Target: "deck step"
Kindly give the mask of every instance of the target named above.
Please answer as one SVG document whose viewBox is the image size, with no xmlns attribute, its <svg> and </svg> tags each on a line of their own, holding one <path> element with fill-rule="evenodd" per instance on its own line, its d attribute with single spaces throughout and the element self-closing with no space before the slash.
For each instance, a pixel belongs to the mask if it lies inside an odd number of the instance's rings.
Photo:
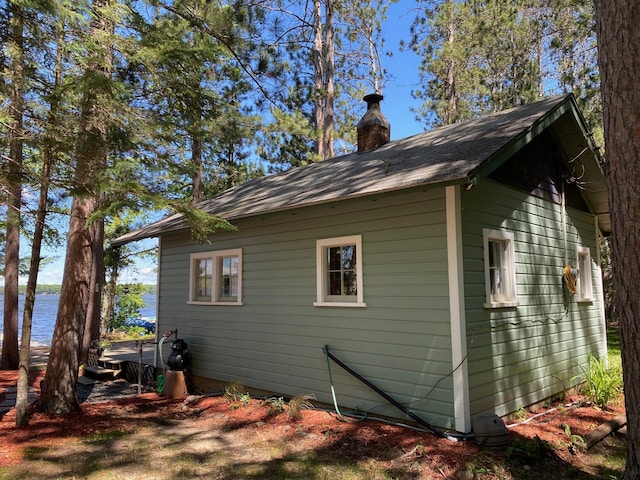
<svg viewBox="0 0 640 480">
<path fill-rule="evenodd" d="M 99 381 L 90 377 L 81 375 L 82 376 L 78 376 L 77 383 L 81 385 L 93 385 L 95 384 Z"/>
<path fill-rule="evenodd" d="M 112 380 L 116 378 L 121 372 L 121 370 L 115 370 L 110 368 L 106 368 L 98 366 L 86 366 L 84 369 L 84 375 L 90 378 L 93 378 L 99 380 Z"/>
<path fill-rule="evenodd" d="M 115 359 L 108 357 L 101 357 L 98 362 L 98 365 L 104 368 L 116 370 L 123 370 L 123 361 Z"/>
</svg>

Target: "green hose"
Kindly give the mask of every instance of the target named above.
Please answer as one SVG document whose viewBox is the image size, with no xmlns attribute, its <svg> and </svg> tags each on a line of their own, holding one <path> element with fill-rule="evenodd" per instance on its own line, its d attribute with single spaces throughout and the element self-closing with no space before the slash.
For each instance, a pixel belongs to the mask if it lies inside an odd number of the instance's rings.
<svg viewBox="0 0 640 480">
<path fill-rule="evenodd" d="M 165 338 L 163 335 L 158 342 L 158 347 L 160 358 L 162 364 L 163 370 L 163 374 L 157 376 L 157 393 L 161 395 L 164 389 L 165 377 L 166 370 L 165 372 L 165 366 L 164 361 L 162 357 L 162 348 Z"/>
<path fill-rule="evenodd" d="M 330 364 L 330 360 L 328 354 L 328 347 L 326 344 L 322 349 L 325 354 L 325 358 L 326 358 L 329 377 L 332 396 L 335 410 L 340 420 L 346 422 L 350 422 L 341 412 L 338 406 L 337 400 L 333 383 L 332 374 Z M 368 413 L 364 413 L 363 416 L 359 417 L 355 415 L 348 415 L 356 418 L 356 422 L 360 422 L 364 420 L 368 417 Z"/>
<path fill-rule="evenodd" d="M 328 370 L 329 377 L 332 396 L 335 409 L 340 419 L 346 421 L 340 411 L 338 406 L 333 383 L 329 357 L 328 356 L 327 346 L 325 345 L 322 349 L 325 354 Z"/>
</svg>

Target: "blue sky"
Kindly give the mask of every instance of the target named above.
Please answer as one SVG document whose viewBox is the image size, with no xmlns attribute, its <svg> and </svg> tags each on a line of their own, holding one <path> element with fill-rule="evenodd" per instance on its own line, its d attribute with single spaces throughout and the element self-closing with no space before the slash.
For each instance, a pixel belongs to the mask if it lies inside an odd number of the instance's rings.
<svg viewBox="0 0 640 480">
<path fill-rule="evenodd" d="M 409 28 L 413 20 L 412 10 L 417 4 L 411 0 L 403 0 L 389 6 L 388 19 L 384 27 L 385 50 L 393 53 L 392 57 L 383 57 L 382 62 L 392 76 L 384 85 L 384 99 L 381 105 L 382 111 L 391 124 L 391 140 L 407 137 L 424 131 L 423 125 L 415 120 L 415 115 L 410 109 L 418 106 L 418 102 L 411 97 L 411 91 L 416 88 L 418 80 L 418 70 L 419 58 L 410 50 L 400 51 L 400 40 L 409 41 Z M 60 248 L 46 248 L 43 254 L 49 257 L 58 257 L 55 261 L 45 267 L 40 273 L 38 284 L 60 284 L 62 280 L 65 246 L 61 244 Z M 151 265 L 147 262 L 143 262 L 136 265 L 136 271 L 123 272 L 121 282 L 129 282 L 156 283 L 155 265 Z M 141 249 L 155 245 L 155 240 L 147 240 L 142 244 Z M 21 255 L 28 255 L 30 245 L 22 245 Z M 0 278 L 0 283 L 4 283 L 4 279 Z M 26 283 L 25 277 L 20 283 Z M 362 114 L 365 109 L 364 101 Z"/>
</svg>

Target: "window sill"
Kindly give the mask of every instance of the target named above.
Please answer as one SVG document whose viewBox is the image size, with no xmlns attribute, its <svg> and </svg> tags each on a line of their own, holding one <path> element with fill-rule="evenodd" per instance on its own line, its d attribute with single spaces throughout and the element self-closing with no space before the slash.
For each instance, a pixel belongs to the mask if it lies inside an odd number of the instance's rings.
<svg viewBox="0 0 640 480">
<path fill-rule="evenodd" d="M 187 304 L 194 305 L 202 305 L 223 306 L 241 306 L 245 304 L 242 302 L 216 302 L 196 301 L 187 301 Z"/>
<path fill-rule="evenodd" d="M 315 307 L 349 307 L 362 308 L 366 307 L 366 303 L 350 302 L 314 302 L 313 305 Z"/>
<path fill-rule="evenodd" d="M 509 308 L 513 308 L 518 306 L 518 305 L 517 301 L 508 301 L 504 302 L 498 302 L 484 303 L 483 307 L 486 309 Z"/>
<path fill-rule="evenodd" d="M 589 298 L 585 297 L 586 298 L 582 298 L 576 299 L 577 304 L 578 303 L 589 304 L 591 304 L 594 302 L 593 298 Z"/>
</svg>

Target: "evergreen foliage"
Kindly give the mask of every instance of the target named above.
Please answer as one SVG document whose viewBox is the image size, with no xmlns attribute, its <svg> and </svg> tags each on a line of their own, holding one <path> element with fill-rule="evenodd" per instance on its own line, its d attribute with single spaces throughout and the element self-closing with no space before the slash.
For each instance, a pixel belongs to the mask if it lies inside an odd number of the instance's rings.
<svg viewBox="0 0 640 480">
<path fill-rule="evenodd" d="M 444 125 L 498 111 L 529 102 L 542 96 L 573 91 L 592 129 L 601 129 L 601 110 L 598 92 L 599 80 L 596 59 L 593 6 L 589 0 L 520 0 L 512 2 L 502 2 L 494 0 L 440 0 L 435 2 L 422 0 L 412 27 L 409 45 L 422 59 L 420 66 L 421 86 L 413 91 L 414 96 L 423 102 L 415 113 L 428 126 Z"/>
</svg>

